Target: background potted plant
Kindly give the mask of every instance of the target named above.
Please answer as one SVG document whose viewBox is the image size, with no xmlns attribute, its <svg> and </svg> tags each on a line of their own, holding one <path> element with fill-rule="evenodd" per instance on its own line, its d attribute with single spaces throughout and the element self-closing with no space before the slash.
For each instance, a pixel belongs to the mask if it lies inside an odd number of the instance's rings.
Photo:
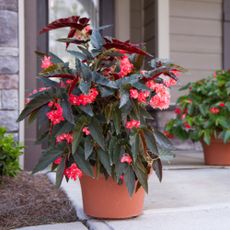
<svg viewBox="0 0 230 230">
<path fill-rule="evenodd" d="M 144 194 L 144 190 L 148 192 L 148 176 L 152 167 L 161 181 L 162 175 L 162 167 L 160 157 L 161 148 L 171 147 L 170 142 L 163 134 L 149 125 L 147 120 L 153 118 L 146 110 L 147 106 L 157 109 L 164 109 L 169 106 L 170 96 L 168 88 L 176 83 L 176 74 L 183 69 L 172 64 L 156 60 L 149 54 L 135 45 L 128 42 L 122 42 L 114 38 L 102 37 L 98 29 L 91 29 L 89 25 L 89 18 L 72 17 L 60 19 L 51 23 L 40 32 L 44 32 L 65 27 L 71 27 L 67 38 L 61 38 L 57 40 L 66 43 L 66 51 L 75 57 L 75 63 L 72 67 L 52 53 L 44 54 L 36 52 L 43 57 L 39 79 L 45 86 L 35 91 L 29 96 L 26 106 L 18 118 L 18 122 L 29 116 L 30 122 L 37 118 L 39 131 L 42 133 L 37 142 L 48 141 L 48 148 L 44 150 L 41 158 L 33 172 L 36 173 L 52 164 L 51 170 L 56 172 L 56 185 L 60 185 L 64 176 L 66 180 L 80 178 L 83 197 L 84 210 L 88 215 L 101 218 L 125 218 L 139 215 L 142 211 Z M 148 65 L 144 71 L 144 64 Z M 144 58 L 148 61 L 144 63 Z"/>
<path fill-rule="evenodd" d="M 204 153 L 205 164 L 212 165 L 230 165 L 230 145 L 229 141 L 230 139 L 230 72 L 221 70 L 208 78 L 192 83 L 188 84 L 180 90 L 190 90 L 186 95 L 182 96 L 178 99 L 175 111 L 176 115 L 176 118 L 169 121 L 166 125 L 165 130 L 165 134 L 170 137 L 175 136 L 183 140 L 190 139 L 193 141 L 201 141 L 203 147 Z"/>
</svg>

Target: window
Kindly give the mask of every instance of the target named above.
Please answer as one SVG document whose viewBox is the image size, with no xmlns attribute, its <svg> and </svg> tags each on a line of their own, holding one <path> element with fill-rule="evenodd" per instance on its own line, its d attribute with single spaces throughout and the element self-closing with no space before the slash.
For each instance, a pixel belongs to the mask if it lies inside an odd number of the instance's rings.
<svg viewBox="0 0 230 230">
<path fill-rule="evenodd" d="M 99 12 L 98 14 L 99 6 L 99 0 L 49 0 L 49 22 L 53 21 L 59 18 L 63 18 L 75 15 L 83 17 L 87 17 L 91 19 L 90 23 L 92 27 L 97 27 L 99 24 Z M 57 43 L 56 39 L 60 38 L 64 38 L 67 37 L 68 32 L 68 28 L 64 28 L 62 29 L 54 30 L 49 33 L 49 50 L 59 56 L 66 61 L 71 61 L 71 56 L 66 53 L 65 50 L 65 43 L 57 45 Z M 74 49 L 74 48 L 73 44 L 72 47 L 70 44 L 69 49 Z"/>
</svg>

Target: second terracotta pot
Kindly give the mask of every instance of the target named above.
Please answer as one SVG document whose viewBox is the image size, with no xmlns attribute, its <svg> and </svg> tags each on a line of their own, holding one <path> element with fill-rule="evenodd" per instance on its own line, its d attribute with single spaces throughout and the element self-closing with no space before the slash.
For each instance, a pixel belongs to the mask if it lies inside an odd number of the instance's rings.
<svg viewBox="0 0 230 230">
<path fill-rule="evenodd" d="M 205 144 L 203 141 L 201 142 L 203 147 L 204 152 L 204 156 L 205 164 L 208 165 L 227 166 L 229 166 L 230 164 L 230 143 L 225 144 L 221 139 L 217 139 L 213 138 L 212 137 L 210 145 Z"/>
<path fill-rule="evenodd" d="M 84 175 L 80 180 L 82 190 L 83 204 L 84 210 L 87 215 L 98 218 L 113 219 L 122 219 L 134 217 L 139 215 L 142 213 L 143 207 L 144 197 L 145 193 L 142 187 L 135 193 L 134 193 L 132 197 L 129 196 L 125 183 L 118 185 L 111 177 L 105 180 L 104 176 L 100 176 L 96 180 L 88 176 Z"/>
</svg>

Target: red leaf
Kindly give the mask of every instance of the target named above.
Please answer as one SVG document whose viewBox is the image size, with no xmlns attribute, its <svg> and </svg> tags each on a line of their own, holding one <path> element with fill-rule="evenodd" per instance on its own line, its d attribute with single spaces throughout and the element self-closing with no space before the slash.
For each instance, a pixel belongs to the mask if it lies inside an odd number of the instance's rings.
<svg viewBox="0 0 230 230">
<path fill-rule="evenodd" d="M 68 34 L 68 38 L 72 38 L 74 35 L 76 31 L 76 30 L 77 29 L 72 27 L 69 32 Z M 68 48 L 69 44 L 69 42 L 67 42 L 66 45 L 66 50 Z"/>
<path fill-rule="evenodd" d="M 86 18 L 81 18 L 78 16 L 73 16 L 66 18 L 62 18 L 54 21 L 49 24 L 40 31 L 40 33 L 48 32 L 48 31 L 65 27 L 71 27 L 71 29 L 74 28 L 80 30 L 87 26 L 90 19 Z"/>
<path fill-rule="evenodd" d="M 123 42 L 119 40 L 115 39 L 109 40 L 111 39 L 105 38 L 104 38 L 106 42 L 107 43 L 103 46 L 107 49 L 115 48 L 118 49 L 126 51 L 130 53 L 136 53 L 142 55 L 148 56 L 152 56 L 152 55 L 138 48 L 137 47 L 137 46 L 128 42 Z"/>
</svg>

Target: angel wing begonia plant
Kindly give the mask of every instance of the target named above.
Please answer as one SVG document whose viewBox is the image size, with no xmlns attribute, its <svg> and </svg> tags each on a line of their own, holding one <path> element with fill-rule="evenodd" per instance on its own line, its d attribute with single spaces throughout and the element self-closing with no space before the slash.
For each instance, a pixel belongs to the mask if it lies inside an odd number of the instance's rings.
<svg viewBox="0 0 230 230">
<path fill-rule="evenodd" d="M 168 108 L 170 101 L 169 88 L 176 84 L 178 73 L 183 70 L 178 66 L 157 60 L 144 50 L 135 45 L 112 38 L 101 36 L 100 29 L 92 29 L 89 24 L 89 18 L 71 17 L 57 20 L 42 29 L 41 33 L 69 26 L 70 31 L 66 38 L 61 38 L 57 40 L 66 43 L 66 52 L 70 53 L 75 59 L 74 69 L 51 52 L 43 56 L 41 66 L 42 70 L 38 77 L 44 87 L 35 90 L 29 95 L 24 109 L 17 120 L 20 121 L 28 117 L 30 121 L 37 119 L 39 132 L 43 134 L 38 138 L 38 144 L 48 140 L 48 148 L 44 150 L 40 159 L 33 172 L 43 170 L 51 164 L 51 169 L 56 172 L 56 182 L 59 187 L 63 178 L 77 180 L 83 173 L 93 177 L 103 173 L 105 177 L 111 176 L 118 184 L 126 183 L 130 196 L 141 186 L 148 192 L 147 178 L 152 167 L 161 181 L 162 177 L 162 167 L 159 153 L 162 148 L 166 147 L 170 148 L 170 141 L 161 133 L 147 122 L 153 118 L 146 108 L 150 107 L 161 110 Z M 70 49 L 70 45 L 75 48 Z M 136 181 L 138 186 L 135 186 Z"/>
</svg>

